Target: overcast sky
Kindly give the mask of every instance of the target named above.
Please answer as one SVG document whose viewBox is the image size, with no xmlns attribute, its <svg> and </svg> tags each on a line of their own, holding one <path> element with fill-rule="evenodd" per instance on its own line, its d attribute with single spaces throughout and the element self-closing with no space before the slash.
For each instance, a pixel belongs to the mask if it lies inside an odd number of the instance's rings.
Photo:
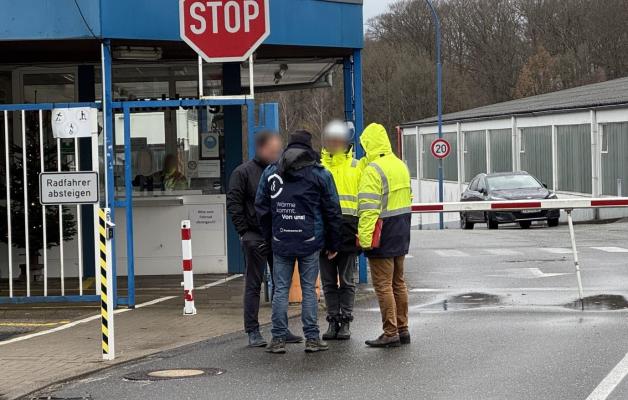
<svg viewBox="0 0 628 400">
<path fill-rule="evenodd" d="M 392 3 L 397 0 L 364 0 L 364 21 L 365 23 L 371 18 L 387 10 L 388 5 Z"/>
</svg>

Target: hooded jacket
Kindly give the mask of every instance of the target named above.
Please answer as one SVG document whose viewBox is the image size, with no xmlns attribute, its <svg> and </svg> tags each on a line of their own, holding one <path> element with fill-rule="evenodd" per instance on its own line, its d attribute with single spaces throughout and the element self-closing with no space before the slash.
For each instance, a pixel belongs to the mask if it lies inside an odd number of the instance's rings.
<svg viewBox="0 0 628 400">
<path fill-rule="evenodd" d="M 244 240 L 253 239 L 261 239 L 261 230 L 257 218 L 254 203 L 261 176 L 267 165 L 258 159 L 253 159 L 241 165 L 235 169 L 230 178 L 227 196 L 227 209 L 237 232 Z"/>
<path fill-rule="evenodd" d="M 411 222 L 411 208 L 412 198 L 410 173 L 405 163 L 394 155 L 386 130 L 381 124 L 370 124 L 361 135 L 360 141 L 366 153 L 366 157 L 361 162 L 367 165 L 362 174 L 359 187 L 359 240 L 362 248 L 367 249 L 366 256 L 373 258 L 388 258 L 406 255 L 409 249 Z M 383 226 L 380 247 L 376 249 L 370 249 L 374 230 L 378 219 L 383 219 Z"/>
<path fill-rule="evenodd" d="M 340 247 L 340 251 L 350 253 L 356 253 L 360 250 L 357 248 L 355 238 L 357 233 L 358 219 L 358 190 L 362 169 L 361 165 L 353 156 L 353 148 L 349 148 L 347 151 L 336 154 L 332 154 L 325 149 L 322 150 L 321 159 L 322 164 L 331 174 L 333 178 L 338 192 L 343 218 L 341 237 L 342 242 Z"/>
<path fill-rule="evenodd" d="M 273 253 L 283 257 L 308 256 L 325 248 L 330 251 L 339 251 L 342 217 L 338 195 L 331 174 L 320 165 L 318 154 L 310 147 L 301 143 L 290 143 L 278 162 L 268 167 L 262 175 L 257 192 L 255 207 L 263 235 L 272 245 Z"/>
</svg>

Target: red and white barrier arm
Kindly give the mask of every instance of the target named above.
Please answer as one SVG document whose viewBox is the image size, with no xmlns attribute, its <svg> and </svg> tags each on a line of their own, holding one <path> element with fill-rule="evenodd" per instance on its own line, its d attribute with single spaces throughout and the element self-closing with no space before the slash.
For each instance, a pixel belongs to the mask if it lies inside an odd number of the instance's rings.
<svg viewBox="0 0 628 400">
<path fill-rule="evenodd" d="M 184 299 L 185 303 L 184 310 L 184 315 L 194 315 L 198 312 L 195 307 L 193 291 L 194 287 L 193 279 L 192 260 L 191 226 L 191 222 L 187 220 L 181 222 L 182 253 L 182 263 L 184 279 L 183 283 L 184 291 Z"/>
<path fill-rule="evenodd" d="M 452 213 L 474 211 L 491 211 L 495 212 L 504 211 L 539 210 L 564 209 L 562 210 L 583 209 L 616 208 L 628 207 L 628 198 L 585 198 L 581 199 L 569 199 L 535 200 L 499 201 L 486 201 L 414 204 L 412 207 L 412 213 Z"/>
</svg>

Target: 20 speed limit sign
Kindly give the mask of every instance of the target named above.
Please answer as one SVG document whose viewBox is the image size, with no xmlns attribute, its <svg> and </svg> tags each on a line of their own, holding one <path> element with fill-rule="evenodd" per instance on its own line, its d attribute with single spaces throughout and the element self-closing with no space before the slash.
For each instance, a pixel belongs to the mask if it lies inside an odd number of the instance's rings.
<svg viewBox="0 0 628 400">
<path fill-rule="evenodd" d="M 449 142 L 444 139 L 437 139 L 432 143 L 431 147 L 431 151 L 433 156 L 438 159 L 445 159 L 450 155 L 451 151 L 451 146 Z"/>
</svg>

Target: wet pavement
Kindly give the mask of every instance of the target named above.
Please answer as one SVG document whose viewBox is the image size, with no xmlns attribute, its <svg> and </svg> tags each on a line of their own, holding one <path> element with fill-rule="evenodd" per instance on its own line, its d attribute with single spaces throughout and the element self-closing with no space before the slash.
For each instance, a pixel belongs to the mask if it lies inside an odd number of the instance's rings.
<svg viewBox="0 0 628 400">
<path fill-rule="evenodd" d="M 234 334 L 164 353 L 56 387 L 44 393 L 63 398 L 89 396 L 94 399 L 197 399 L 201 398 L 222 399 L 308 399 L 331 398 L 358 399 L 442 399 L 459 400 L 517 399 L 585 400 L 628 352 L 628 223 L 609 225 L 578 225 L 576 229 L 583 273 L 585 312 L 581 311 L 566 227 L 523 230 L 515 229 L 460 231 L 418 231 L 413 233 L 412 253 L 407 262 L 407 278 L 410 288 L 410 322 L 413 344 L 390 350 L 365 348 L 364 341 L 380 334 L 380 319 L 377 302 L 369 300 L 356 306 L 353 340 L 346 342 L 334 342 L 327 353 L 306 355 L 301 345 L 291 345 L 285 356 L 270 355 L 259 349 L 248 349 L 243 334 Z M 124 376 L 149 370 L 217 368 L 226 371 L 221 375 L 162 381 L 129 381 Z M 628 382 L 622 382 L 609 396 L 597 399 L 628 399 Z M 295 328 L 300 322 L 290 321 Z"/>
</svg>

